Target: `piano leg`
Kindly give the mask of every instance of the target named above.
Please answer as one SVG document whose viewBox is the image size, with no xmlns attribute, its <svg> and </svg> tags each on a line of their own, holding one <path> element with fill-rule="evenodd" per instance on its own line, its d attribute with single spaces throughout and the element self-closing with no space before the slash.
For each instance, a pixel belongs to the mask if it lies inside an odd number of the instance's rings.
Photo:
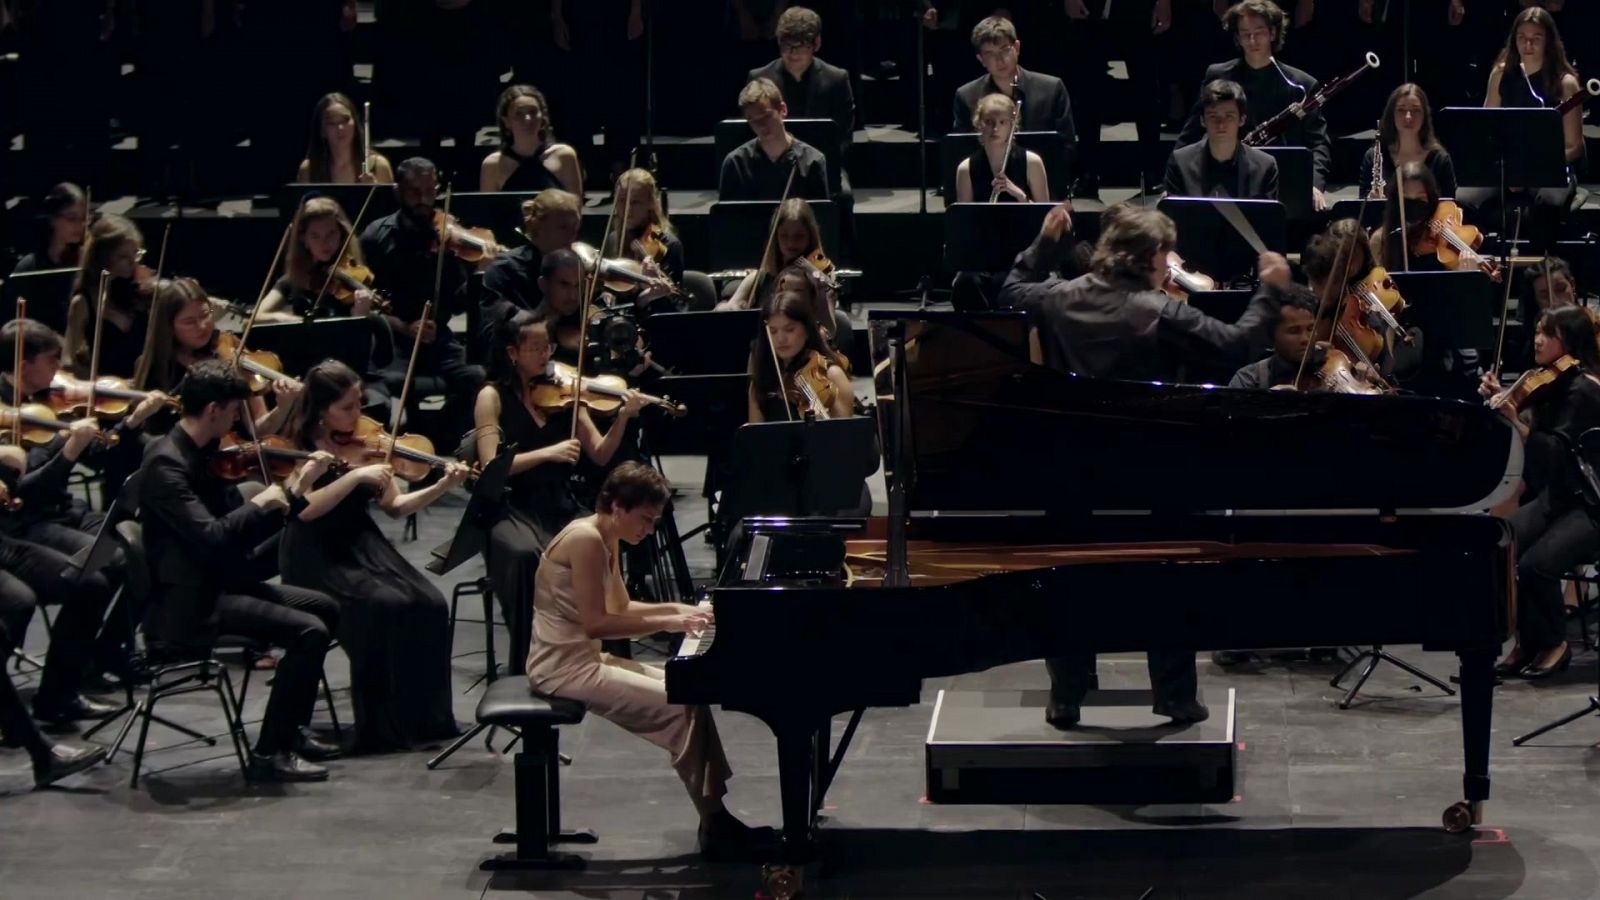
<svg viewBox="0 0 1600 900">
<path fill-rule="evenodd" d="M 1490 787 L 1489 769 L 1495 650 L 1459 650 L 1461 714 L 1464 755 L 1463 791 L 1465 799 L 1448 808 L 1443 815 L 1444 828 L 1453 833 L 1465 832 L 1482 822 L 1482 803 L 1488 799 Z"/>
<path fill-rule="evenodd" d="M 814 831 L 816 808 L 816 773 L 817 725 L 789 724 L 772 725 L 777 741 L 783 826 L 782 861 L 786 863 L 807 863 L 815 856 Z"/>
</svg>

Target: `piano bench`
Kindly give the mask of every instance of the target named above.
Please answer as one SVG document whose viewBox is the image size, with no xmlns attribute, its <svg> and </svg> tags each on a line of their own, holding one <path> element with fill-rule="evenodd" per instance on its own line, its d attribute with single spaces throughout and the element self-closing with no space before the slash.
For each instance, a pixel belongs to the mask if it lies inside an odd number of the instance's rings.
<svg viewBox="0 0 1600 900">
<path fill-rule="evenodd" d="M 514 843 L 517 850 L 484 860 L 479 867 L 484 870 L 529 869 L 579 869 L 586 864 L 584 857 L 552 850 L 553 843 L 597 843 L 597 836 L 591 831 L 562 831 L 560 817 L 558 726 L 581 723 L 588 709 L 582 702 L 535 693 L 524 677 L 508 677 L 491 682 L 479 703 L 476 714 L 478 724 L 509 729 L 521 734 L 522 747 L 515 757 L 515 831 L 503 831 L 494 838 L 496 843 Z"/>
</svg>

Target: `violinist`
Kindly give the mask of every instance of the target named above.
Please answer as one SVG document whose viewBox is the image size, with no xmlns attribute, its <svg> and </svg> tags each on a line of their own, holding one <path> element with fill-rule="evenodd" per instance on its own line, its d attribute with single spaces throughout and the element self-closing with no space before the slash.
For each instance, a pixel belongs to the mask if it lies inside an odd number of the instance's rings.
<svg viewBox="0 0 1600 900">
<path fill-rule="evenodd" d="M 645 264 L 647 272 L 663 275 L 673 284 L 685 284 L 684 248 L 681 240 L 662 207 L 655 177 L 648 169 L 634 168 L 625 171 L 618 177 L 613 215 L 620 219 L 626 210 L 626 222 L 612 221 L 611 236 L 601 249 L 603 257 L 633 259 Z M 617 234 L 624 235 L 619 252 Z"/>
<path fill-rule="evenodd" d="M 342 308 L 352 317 L 366 316 L 374 311 L 378 296 L 368 287 L 351 289 L 348 302 L 334 298 L 334 284 L 329 283 L 336 257 L 346 245 L 352 226 L 337 201 L 327 195 L 307 198 L 297 211 L 290 229 L 283 274 L 267 293 L 257 314 L 257 322 L 296 323 L 316 315 L 330 315 Z M 341 266 L 364 268 L 359 242 L 350 241 L 344 258 L 337 262 Z"/>
<path fill-rule="evenodd" d="M 297 183 L 323 184 L 330 183 L 350 184 L 361 183 L 391 184 L 395 181 L 392 167 L 388 159 L 365 144 L 366 132 L 357 107 L 346 95 L 337 92 L 327 94 L 318 100 L 313 112 L 310 141 L 305 159 L 300 163 L 296 178 Z"/>
<path fill-rule="evenodd" d="M 1240 368 L 1229 381 L 1228 388 L 1267 389 L 1288 385 L 1295 385 L 1301 372 L 1301 363 L 1312 340 L 1319 298 L 1310 291 L 1291 283 L 1283 292 L 1280 317 L 1274 330 L 1273 351 L 1269 356 Z M 1317 361 L 1313 359 L 1308 362 L 1308 367 Z"/>
<path fill-rule="evenodd" d="M 541 553 L 557 532 L 583 512 L 569 489 L 569 480 L 581 454 L 600 467 L 608 465 L 623 443 L 627 422 L 637 415 L 642 403 L 632 391 L 603 435 L 585 408 L 546 410 L 534 406 L 532 386 L 545 380 L 552 360 L 553 340 L 549 321 L 522 310 L 501 326 L 493 359 L 495 378 L 477 394 L 474 419 L 478 459 L 494 460 L 503 444 L 516 447 L 503 507 L 490 531 L 485 563 L 507 622 L 525 622 L 533 601 L 535 575 Z M 511 666 L 521 668 L 527 655 L 527 628 L 512 634 Z M 576 439 L 571 417 L 577 416 Z"/>
<path fill-rule="evenodd" d="M 1356 219 L 1343 219 L 1332 222 L 1323 232 L 1311 237 L 1301 255 L 1301 263 L 1312 293 L 1320 299 L 1331 294 L 1330 281 L 1341 279 L 1342 288 L 1338 297 L 1331 299 L 1323 314 L 1336 319 L 1346 303 L 1356 302 L 1348 289 L 1373 272 L 1375 266 L 1370 245 Z M 1365 354 L 1374 370 L 1366 375 L 1379 374 L 1386 378 L 1411 372 L 1420 361 L 1420 329 L 1408 328 L 1409 342 L 1390 326 L 1377 320 L 1370 314 L 1363 313 L 1358 318 L 1374 337 L 1366 343 L 1382 344 L 1374 352 Z M 1342 337 L 1333 341 L 1334 346 L 1359 361 L 1362 354 L 1356 354 Z M 1340 260 L 1346 261 L 1342 276 L 1338 272 Z"/>
<path fill-rule="evenodd" d="M 795 292 L 779 293 L 765 319 L 764 339 L 758 337 L 751 352 L 749 370 L 748 422 L 799 420 L 808 413 L 820 418 L 844 418 L 852 415 L 854 398 L 848 375 L 848 362 L 828 345 L 820 331 L 807 298 Z M 812 396 L 822 405 L 821 409 L 812 408 Z"/>
<path fill-rule="evenodd" d="M 1384 181 L 1392 183 L 1397 169 L 1407 163 L 1420 163 L 1431 173 L 1437 186 L 1436 195 L 1453 198 L 1457 192 L 1457 182 L 1452 158 L 1435 136 L 1428 96 L 1417 83 L 1405 83 L 1394 89 L 1389 96 L 1378 124 L 1377 141 L 1366 152 L 1358 170 L 1360 194 L 1374 200 L 1387 200 L 1385 192 L 1377 189 L 1373 177 L 1375 171 L 1382 175 Z"/>
<path fill-rule="evenodd" d="M 1424 164 L 1414 161 L 1403 164 L 1392 178 L 1398 179 L 1399 185 L 1388 188 L 1382 224 L 1372 235 L 1369 241 L 1373 263 L 1394 271 L 1449 271 L 1435 252 L 1420 253 L 1419 246 L 1431 245 L 1430 224 L 1441 202 L 1441 195 L 1431 169 Z M 1410 245 L 1402 250 L 1402 230 Z M 1402 198 L 1405 227 L 1401 228 Z M 1472 264 L 1464 257 L 1461 262 L 1468 267 Z"/>
<path fill-rule="evenodd" d="M 788 110 L 778 86 L 764 77 L 747 83 L 737 97 L 741 110 L 755 137 L 727 154 L 721 164 L 718 191 L 720 200 L 780 200 L 793 174 L 790 197 L 821 200 L 830 197 L 826 158 L 820 151 L 789 133 L 784 125 Z"/>
<path fill-rule="evenodd" d="M 486 156 L 480 167 L 479 190 L 485 192 L 534 192 L 559 189 L 581 197 L 583 176 L 577 154 L 571 146 L 555 141 L 548 104 L 543 93 L 537 88 L 526 84 L 513 84 L 501 93 L 496 104 L 496 117 L 499 127 L 500 148 Z"/>
<path fill-rule="evenodd" d="M 980 148 L 958 164 L 956 175 L 957 202 L 971 202 L 984 199 L 998 192 L 997 200 L 1011 202 L 1048 202 L 1050 198 L 1047 175 L 1042 158 L 1014 142 L 1014 103 L 1005 94 L 989 94 L 979 100 L 973 115 L 972 127 L 978 132 Z"/>
<path fill-rule="evenodd" d="M 1212 197 L 1230 197 L 1240 199 L 1277 199 L 1279 174 L 1276 160 L 1270 154 L 1241 143 L 1241 129 L 1246 121 L 1246 97 L 1242 87 L 1233 81 L 1215 80 L 1202 87 L 1199 103 L 1205 130 L 1204 141 L 1175 148 L 1166 166 L 1164 189 L 1169 196 Z"/>
<path fill-rule="evenodd" d="M 289 521 L 279 547 L 279 566 L 285 583 L 319 590 L 336 599 L 341 612 L 337 636 L 351 660 L 351 697 L 355 712 L 355 754 L 407 750 L 416 744 L 453 737 L 459 732 L 452 711 L 448 608 L 437 588 L 397 551 L 369 514 L 373 502 L 391 518 L 403 518 L 427 506 L 465 481 L 470 469 L 453 461 L 430 487 L 403 492 L 381 456 L 339 436 L 354 433 L 362 413 L 362 382 L 358 373 L 334 359 L 314 365 L 302 376 L 306 385 L 285 432 L 300 450 L 324 451 L 345 462 L 344 471 L 330 469 L 308 487 L 305 508 Z"/>
<path fill-rule="evenodd" d="M 86 375 L 90 367 L 90 351 L 94 340 L 102 270 L 109 272 L 104 318 L 107 329 L 100 346 L 100 367 L 102 372 L 131 373 L 144 342 L 149 316 L 149 273 L 141 264 L 144 254 L 143 238 L 136 225 L 122 216 L 106 215 L 96 220 L 89 230 L 78 277 L 73 286 L 65 334 L 66 364 L 77 374 Z"/>
<path fill-rule="evenodd" d="M 578 195 L 559 189 L 549 189 L 522 203 L 523 231 L 529 243 L 507 251 L 485 269 L 479 303 L 483 344 L 493 344 L 499 326 L 518 310 L 534 310 L 542 303 L 544 295 L 540 284 L 543 260 L 558 251 L 570 248 L 577 238 L 581 222 L 581 207 Z"/>
<path fill-rule="evenodd" d="M 43 199 L 40 211 L 47 224 L 47 232 L 40 246 L 20 259 L 12 271 L 13 275 L 37 271 L 73 267 L 79 264 L 81 246 L 85 239 L 88 213 L 86 196 L 81 188 L 68 181 L 53 186 Z"/>
<path fill-rule="evenodd" d="M 1479 392 L 1525 437 L 1524 503 L 1508 518 L 1517 544 L 1517 627 L 1513 649 L 1496 667 L 1498 675 L 1543 679 L 1568 666 L 1572 656 L 1566 637 L 1561 581 L 1567 571 L 1592 560 L 1600 549 L 1600 535 L 1580 492 L 1570 443 L 1588 429 L 1600 427 L 1600 353 L 1593 321 L 1580 306 L 1550 309 L 1539 317 L 1534 340 L 1534 369 L 1524 375 L 1518 386 L 1538 381 L 1543 385 L 1536 391 L 1504 389 L 1492 371 L 1484 374 Z"/>
<path fill-rule="evenodd" d="M 798 264 L 807 267 L 794 269 L 797 280 L 809 282 L 803 289 L 817 295 L 816 320 L 830 336 L 836 329 L 837 289 L 819 276 L 824 275 L 811 260 L 818 258 L 826 259 L 819 226 L 809 204 L 801 198 L 791 198 L 775 209 L 773 223 L 774 237 L 769 243 L 758 270 L 745 276 L 738 285 L 730 299 L 718 304 L 721 309 L 769 309 L 782 281 L 782 274 Z M 796 281 L 789 281 L 787 287 L 798 288 Z"/>
<path fill-rule="evenodd" d="M 138 509 L 152 580 L 152 607 L 144 617 L 147 640 L 205 653 L 219 634 L 238 635 L 283 647 L 246 775 L 253 780 L 318 781 L 328 778 L 328 770 L 316 761 L 338 756 L 339 748 L 308 733 L 326 651 L 339 619 L 338 603 L 322 593 L 293 585 L 266 583 L 277 572 L 276 557 L 259 555 L 258 548 L 279 534 L 288 518 L 306 508 L 305 493 L 334 461 L 330 453 L 317 452 L 283 481 L 269 486 L 240 503 L 239 493 L 210 470 L 210 461 L 224 435 L 232 433 L 250 387 L 242 374 L 222 360 L 205 360 L 192 366 L 176 390 L 183 406 L 180 422 L 147 451 L 140 474 Z"/>
<path fill-rule="evenodd" d="M 1521 286 L 1518 301 L 1518 320 L 1523 323 L 1536 323 L 1541 315 L 1547 310 L 1580 304 L 1575 277 L 1570 264 L 1561 257 L 1545 257 L 1540 263 L 1520 270 Z M 1520 355 L 1521 359 L 1531 361 L 1536 329 L 1529 329 L 1527 340 Z"/>
</svg>

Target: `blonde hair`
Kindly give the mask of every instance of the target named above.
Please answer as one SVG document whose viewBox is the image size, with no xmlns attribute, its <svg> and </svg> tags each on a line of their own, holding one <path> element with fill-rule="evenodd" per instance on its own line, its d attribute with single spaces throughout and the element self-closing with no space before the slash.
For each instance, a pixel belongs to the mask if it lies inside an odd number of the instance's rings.
<svg viewBox="0 0 1600 900">
<path fill-rule="evenodd" d="M 749 105 L 763 103 L 771 108 L 775 109 L 784 103 L 781 91 L 772 80 L 765 78 L 758 78 L 748 82 L 738 95 L 738 105 L 742 108 Z"/>
<path fill-rule="evenodd" d="M 320 196 L 307 199 L 297 211 L 291 227 L 291 237 L 284 266 L 284 274 L 295 288 L 303 290 L 320 290 L 321 284 L 313 284 L 313 274 L 319 265 L 312 257 L 309 249 L 303 239 L 311 224 L 326 219 L 333 219 L 339 224 L 341 244 L 348 241 L 347 254 L 349 261 L 359 265 L 362 261 L 359 241 L 349 240 L 353 227 L 336 200 L 330 197 Z M 332 265 L 337 259 L 323 265 Z"/>
<path fill-rule="evenodd" d="M 1016 109 L 1011 98 L 999 93 L 992 93 L 984 96 L 975 104 L 972 117 L 972 125 L 975 130 L 979 129 L 986 114 L 993 112 L 1003 112 L 1008 119 Z"/>
<path fill-rule="evenodd" d="M 545 217 L 556 212 L 569 212 L 575 215 L 580 215 L 581 207 L 577 196 L 567 191 L 559 189 L 547 189 L 522 203 L 521 207 L 524 234 L 530 237 Z"/>
<path fill-rule="evenodd" d="M 789 261 L 778 260 L 779 246 L 776 233 L 782 225 L 797 222 L 804 226 L 808 234 L 807 253 L 823 248 L 819 224 L 808 202 L 801 198 L 788 198 L 775 210 L 770 227 L 771 238 L 762 259 L 761 270 L 770 278 L 776 278 Z"/>
<path fill-rule="evenodd" d="M 648 192 L 649 224 L 668 234 L 674 234 L 675 230 L 662 208 L 658 186 L 655 177 L 649 170 L 641 168 L 632 168 L 623 172 L 617 179 L 615 193 L 620 198 L 628 191 L 635 187 L 644 187 Z M 626 223 L 621 220 L 625 203 L 619 198 L 613 206 L 611 233 L 608 243 L 612 247 L 616 246 L 616 240 L 626 228 Z"/>
</svg>

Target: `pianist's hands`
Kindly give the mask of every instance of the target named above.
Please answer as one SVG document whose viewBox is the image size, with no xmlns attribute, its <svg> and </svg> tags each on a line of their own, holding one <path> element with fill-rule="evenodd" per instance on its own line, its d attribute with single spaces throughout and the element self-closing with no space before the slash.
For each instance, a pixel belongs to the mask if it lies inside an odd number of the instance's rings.
<svg viewBox="0 0 1600 900">
<path fill-rule="evenodd" d="M 711 625 L 714 619 L 710 607 L 699 607 L 680 604 L 673 604 L 675 614 L 669 619 L 665 630 L 672 633 L 683 633 L 691 635 L 698 635 Z"/>
</svg>

